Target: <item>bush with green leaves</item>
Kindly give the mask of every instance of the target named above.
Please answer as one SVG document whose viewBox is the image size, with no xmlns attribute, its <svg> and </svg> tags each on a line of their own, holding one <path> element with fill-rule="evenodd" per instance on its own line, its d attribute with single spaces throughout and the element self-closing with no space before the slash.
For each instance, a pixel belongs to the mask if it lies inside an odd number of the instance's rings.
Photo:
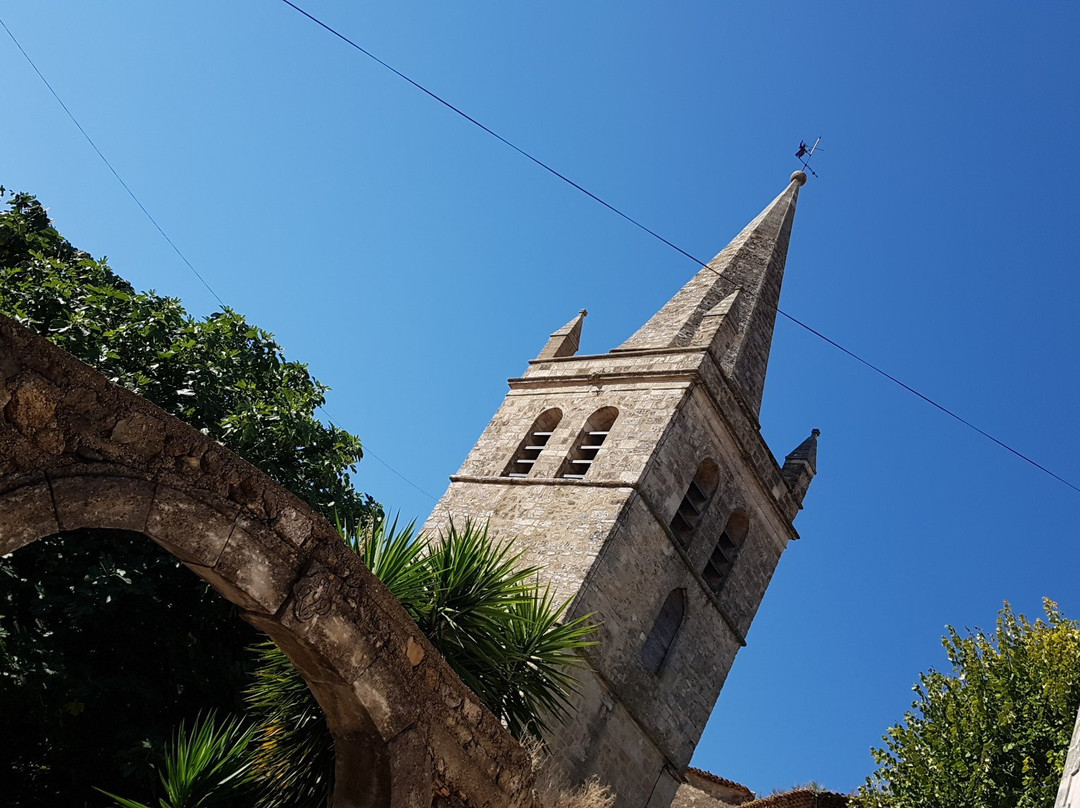
<svg viewBox="0 0 1080 808">
<path fill-rule="evenodd" d="M 142 538 L 95 531 L 80 531 L 37 542 L 0 561 L 0 706 L 4 719 L 0 753 L 6 769 L 4 803 L 13 808 L 51 804 L 85 805 L 94 784 L 119 793 L 140 791 L 155 780 L 149 762 L 162 752 L 176 723 L 200 709 L 237 710 L 252 662 L 246 650 L 259 636 L 235 617 L 235 610 L 160 548 Z M 0 216 L 0 310 L 123 385 L 204 432 L 272 476 L 320 512 L 363 525 L 380 507 L 355 489 L 349 477 L 362 453 L 358 438 L 315 417 L 328 389 L 312 377 L 305 365 L 287 360 L 273 337 L 228 308 L 201 319 L 190 317 L 176 299 L 136 291 L 105 263 L 74 247 L 54 228 L 43 206 L 32 196 L 16 193 Z"/>
<path fill-rule="evenodd" d="M 99 370 L 104 375 L 199 429 L 268 474 L 320 512 L 363 523 L 377 507 L 370 498 L 356 491 L 349 476 L 362 456 L 360 439 L 315 417 L 329 389 L 312 377 L 304 364 L 287 360 L 271 334 L 248 323 L 243 316 L 227 308 L 200 320 L 189 316 L 177 299 L 136 291 L 106 264 L 73 247 L 52 226 L 42 205 L 28 194 L 15 194 L 0 217 L 0 310 Z"/>
<path fill-rule="evenodd" d="M 883 737 L 887 746 L 872 751 L 879 767 L 859 793 L 862 808 L 1046 808 L 1053 805 L 1080 700 L 1080 624 L 1062 616 L 1055 602 L 1044 601 L 1046 619 L 1033 622 L 1013 612 L 1007 602 L 999 614 L 995 631 L 989 634 L 977 629 L 963 634 L 950 627 L 943 641 L 952 672 L 930 671 L 920 677 L 911 711 Z"/>
</svg>

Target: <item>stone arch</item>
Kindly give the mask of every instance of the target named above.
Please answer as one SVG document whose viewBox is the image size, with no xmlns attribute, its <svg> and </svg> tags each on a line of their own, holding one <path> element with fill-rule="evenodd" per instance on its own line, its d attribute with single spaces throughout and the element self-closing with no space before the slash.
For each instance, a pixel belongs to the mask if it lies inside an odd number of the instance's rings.
<svg viewBox="0 0 1080 808">
<path fill-rule="evenodd" d="M 587 419 L 560 468 L 557 477 L 569 479 L 582 479 L 587 475 L 598 456 L 619 414 L 618 408 L 611 406 L 605 406 L 592 413 Z"/>
<path fill-rule="evenodd" d="M 397 742 L 392 756 L 386 739 L 401 731 L 390 710 L 369 708 L 371 689 L 348 684 L 341 659 L 328 646 L 342 630 L 320 630 L 310 622 L 334 609 L 331 581 L 318 563 L 310 564 L 300 555 L 276 544 L 253 522 L 239 528 L 236 510 L 225 503 L 195 499 L 182 491 L 139 478 L 106 474 L 83 474 L 51 478 L 0 494 L 0 554 L 6 554 L 45 536 L 87 528 L 138 533 L 158 543 L 242 610 L 243 617 L 273 638 L 301 673 L 324 712 L 335 740 L 338 775 L 334 806 L 409 806 L 430 804 L 431 794 L 410 793 L 425 779 L 416 775 L 432 768 L 425 744 Z M 370 642 L 358 635 L 354 656 L 374 655 Z"/>
<path fill-rule="evenodd" d="M 532 803 L 529 757 L 448 667 L 395 599 L 346 546 L 329 523 L 265 475 L 202 434 L 131 393 L 107 382 L 100 374 L 9 319 L 0 316 L 0 555 L 42 538 L 81 528 L 133 531 L 158 543 L 240 608 L 243 618 L 273 638 L 301 673 L 322 707 L 335 740 L 338 761 L 334 808 L 424 808 L 434 805 L 527 807 Z"/>
</svg>

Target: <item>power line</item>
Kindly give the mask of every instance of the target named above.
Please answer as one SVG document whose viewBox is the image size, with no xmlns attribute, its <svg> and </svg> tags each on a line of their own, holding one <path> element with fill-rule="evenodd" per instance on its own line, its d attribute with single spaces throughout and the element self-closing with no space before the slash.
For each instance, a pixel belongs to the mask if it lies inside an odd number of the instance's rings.
<svg viewBox="0 0 1080 808">
<path fill-rule="evenodd" d="M 0 24 L 55 99 L 102 161 L 146 217 L 185 264 L 224 309 L 226 305 L 206 280 L 196 269 L 154 218 L 98 147 L 61 98 L 53 87 L 45 77 L 5 23 L 0 18 Z"/>
<path fill-rule="evenodd" d="M 486 133 L 512 150 L 593 200 L 605 208 L 700 266 L 710 270 L 727 283 L 752 297 L 759 297 L 749 290 L 744 289 L 702 260 L 570 178 L 542 160 L 489 127 L 460 108 L 380 58 L 344 34 L 289 0 L 280 0 L 285 4 L 426 95 Z M 927 403 L 1080 494 L 1079 487 L 1028 456 L 890 373 L 768 301 L 762 301 L 784 318 L 834 347 L 874 372 Z"/>
<path fill-rule="evenodd" d="M 738 285 L 702 260 L 579 184 L 397 69 L 343 34 L 289 0 L 281 0 L 285 4 L 374 61 L 378 64 L 530 161 L 595 201 L 602 206 L 700 266 L 713 272 L 726 283 L 752 297 L 758 297 L 755 293 Z M 1079 487 L 987 431 L 814 328 L 768 301 L 762 301 L 786 319 L 839 350 L 851 358 L 1041 471 L 1080 494 Z M 1 18 L 0 23 L 21 53 L 77 128 L 139 208 L 181 259 L 224 308 L 226 304 L 180 250 L 149 212 L 97 146 Z M 422 493 L 434 500 L 434 496 L 418 486 L 375 454 L 369 451 L 374 458 L 397 476 Z"/>
<path fill-rule="evenodd" d="M 399 472 L 371 450 L 365 447 L 363 450 L 365 456 L 370 455 L 395 475 L 432 500 L 437 502 L 438 498 L 427 491 Z M 320 405 L 319 408 L 325 415 L 331 426 L 340 429 L 340 428 L 324 405 Z"/>
<path fill-rule="evenodd" d="M 186 265 L 211 294 L 223 309 L 227 307 L 223 300 L 186 257 L 150 213 L 98 147 L 34 62 L 1 18 L 0 24 L 29 64 L 76 127 L 127 193 L 132 198 L 143 213 Z M 437 501 L 437 498 L 417 485 L 368 448 L 364 452 L 370 455 L 395 475 L 431 499 Z M 319 406 L 332 426 L 337 429 L 342 429 L 333 420 L 325 407 Z"/>
</svg>

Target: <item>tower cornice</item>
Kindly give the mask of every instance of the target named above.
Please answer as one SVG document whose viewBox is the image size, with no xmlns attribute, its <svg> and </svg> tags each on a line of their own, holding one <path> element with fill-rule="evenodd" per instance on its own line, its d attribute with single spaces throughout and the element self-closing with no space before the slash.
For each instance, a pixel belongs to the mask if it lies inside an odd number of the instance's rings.
<svg viewBox="0 0 1080 808">
<path fill-rule="evenodd" d="M 699 384 L 706 393 L 759 484 L 796 540 L 799 536 L 792 523 L 802 506 L 785 479 L 779 462 L 760 433 L 760 424 L 726 374 L 714 352 L 700 348 L 667 348 L 558 358 L 532 361 L 525 376 L 507 379 L 511 391 L 548 390 L 586 386 L 599 387 L 621 384 L 670 382 L 688 386 Z"/>
</svg>

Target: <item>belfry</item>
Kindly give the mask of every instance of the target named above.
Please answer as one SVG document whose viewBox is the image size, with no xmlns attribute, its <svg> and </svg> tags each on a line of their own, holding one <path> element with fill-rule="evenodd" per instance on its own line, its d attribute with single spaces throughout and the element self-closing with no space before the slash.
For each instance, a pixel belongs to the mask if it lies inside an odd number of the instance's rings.
<svg viewBox="0 0 1080 808">
<path fill-rule="evenodd" d="M 792 524 L 816 470 L 817 429 L 780 464 L 762 439 L 758 418 L 796 203 L 806 175 L 797 171 L 781 194 L 624 344 L 606 354 L 577 356 L 585 310 L 555 333 L 522 377 L 509 380 L 510 391 L 429 518 L 429 529 L 442 525 L 449 516 L 488 519 L 495 534 L 512 540 L 562 599 L 572 598 L 571 616 L 594 614 L 597 644 L 587 650 L 571 717 L 551 730 L 548 741 L 557 763 L 572 781 L 595 776 L 615 790 L 617 808 L 667 808 L 681 781 L 723 684 L 788 541 L 799 537 Z"/>
</svg>

